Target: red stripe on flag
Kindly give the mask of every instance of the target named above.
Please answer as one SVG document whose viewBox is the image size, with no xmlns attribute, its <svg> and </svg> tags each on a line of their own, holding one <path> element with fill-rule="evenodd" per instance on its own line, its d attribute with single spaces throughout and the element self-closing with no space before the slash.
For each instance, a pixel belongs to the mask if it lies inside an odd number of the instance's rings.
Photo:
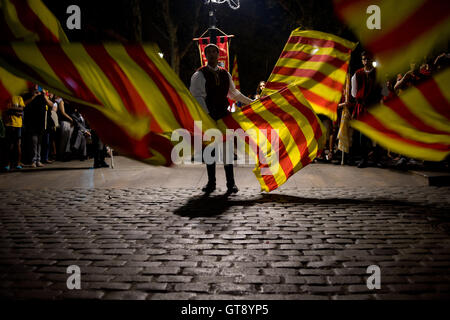
<svg viewBox="0 0 450 320">
<path fill-rule="evenodd" d="M 276 74 L 288 76 L 302 77 L 307 78 L 314 79 L 315 81 L 327 86 L 330 88 L 341 92 L 343 88 L 343 84 L 339 82 L 334 80 L 321 72 L 317 70 L 305 69 L 285 67 L 278 66 L 274 68 L 273 73 Z M 310 80 L 308 79 L 301 85 L 307 87 Z"/>
<path fill-rule="evenodd" d="M 303 167 L 310 163 L 308 146 L 306 138 L 303 133 L 296 120 L 288 113 L 279 108 L 279 107 L 270 97 L 264 98 L 266 99 L 261 99 L 262 104 L 273 114 L 281 120 L 288 129 L 294 141 L 296 142 L 298 150 L 299 150 L 301 159 L 301 163 Z"/>
<path fill-rule="evenodd" d="M 421 142 L 403 137 L 399 133 L 392 130 L 388 128 L 382 123 L 369 113 L 366 113 L 360 121 L 367 124 L 380 133 L 388 137 L 396 140 L 400 142 L 418 147 L 440 151 L 447 152 L 450 150 L 450 145 L 447 145 L 439 143 L 427 143 Z"/>
<path fill-rule="evenodd" d="M 236 130 L 238 129 L 242 129 L 238 122 L 232 117 L 232 114 L 229 114 L 229 115 L 223 118 L 222 119 L 228 128 Z M 262 179 L 263 179 L 265 184 L 268 186 L 269 190 L 273 190 L 279 187 L 273 175 L 261 175 Z M 259 159 L 262 154 L 260 154 L 258 145 L 256 143 L 251 137 L 247 136 L 250 142 L 249 145 L 253 148 L 253 152 L 257 155 Z M 268 168 L 267 161 L 263 161 L 266 163 L 262 164 L 260 160 L 259 168 Z M 243 140 L 245 137 L 240 136 Z M 256 146 L 256 151 L 255 149 Z"/>
<path fill-rule="evenodd" d="M 135 46 L 125 45 L 124 47 L 131 58 L 151 77 L 165 98 L 172 111 L 173 114 L 181 126 L 191 132 L 194 132 L 194 121 L 185 102 L 153 62 L 147 55 L 141 46 Z"/>
<path fill-rule="evenodd" d="M 301 51 L 283 51 L 280 57 L 281 58 L 286 58 L 298 60 L 303 61 L 320 62 L 324 62 L 334 66 L 335 67 L 339 69 L 343 67 L 346 64 L 348 64 L 348 62 L 332 56 L 326 55 L 314 55 Z"/>
<path fill-rule="evenodd" d="M 450 121 L 450 103 L 442 93 L 442 92 L 435 80 L 432 78 L 421 84 L 416 87 L 418 89 L 428 102 L 437 112 Z M 446 85 L 448 86 L 448 82 Z"/>
<path fill-rule="evenodd" d="M 401 117 L 408 123 L 417 129 L 423 132 L 442 135 L 449 135 L 448 132 L 441 131 L 427 124 L 414 114 L 411 111 L 408 107 L 402 100 L 400 97 L 395 98 L 395 99 L 385 102 L 385 105 L 395 112 Z"/>
<path fill-rule="evenodd" d="M 11 0 L 12 4 L 16 7 L 17 15 L 22 25 L 26 27 L 29 31 L 38 35 L 41 42 L 52 42 L 56 43 L 59 42 L 58 38 L 46 27 L 38 16 L 34 12 L 29 6 L 28 1 L 18 0 Z"/>
<path fill-rule="evenodd" d="M 323 133 L 321 128 L 318 122 L 318 120 L 313 110 L 302 104 L 295 96 L 292 92 L 292 91 L 288 89 L 283 91 L 279 93 L 289 102 L 289 104 L 296 108 L 296 109 L 306 117 L 309 123 L 313 129 L 314 135 L 314 137 L 317 141 L 322 137 Z"/>
<path fill-rule="evenodd" d="M 441 23 L 450 17 L 450 2 L 444 1 L 427 0 L 421 5 L 395 28 L 387 32 L 381 33 L 380 37 L 374 39 L 367 44 L 369 50 L 378 54 L 386 53 L 394 49 L 401 54 L 400 49 L 412 43 L 423 34 L 429 32 L 434 27 Z"/>
<path fill-rule="evenodd" d="M 338 103 L 333 101 L 327 100 L 324 97 L 320 96 L 309 90 L 301 87 L 297 87 L 300 89 L 306 100 L 310 101 L 316 104 L 333 112 L 333 113 L 337 113 L 337 107 Z"/>
<path fill-rule="evenodd" d="M 115 60 L 112 58 L 103 45 L 97 45 L 93 46 L 89 45 L 84 45 L 84 48 L 99 67 L 108 78 L 123 102 L 126 109 L 131 113 L 135 115 L 149 115 L 151 114 L 144 101 L 134 86 L 130 81 L 125 73 Z"/>
<path fill-rule="evenodd" d="M 72 92 L 74 96 L 87 102 L 99 105 L 103 105 L 88 87 L 82 78 L 71 59 L 66 54 L 59 44 L 49 45 L 43 45 L 38 43 L 37 46 L 47 62 L 64 85 Z"/>
<path fill-rule="evenodd" d="M 288 86 L 288 84 L 283 82 L 270 82 L 266 83 L 266 89 L 268 89 L 278 91 Z"/>
<path fill-rule="evenodd" d="M 252 121 L 255 126 L 260 130 L 264 130 L 265 135 L 268 141 L 271 142 L 272 132 L 275 133 L 275 131 L 269 122 L 268 122 L 257 113 L 251 108 L 245 108 L 241 110 L 251 122 Z M 279 159 L 279 163 L 284 172 L 286 177 L 290 177 L 294 172 L 294 168 L 292 163 L 290 159 L 285 146 L 282 140 L 278 137 L 279 146 L 278 155 Z M 262 104 L 264 99 L 269 99 L 269 95 L 260 100 Z"/>
<path fill-rule="evenodd" d="M 334 48 L 334 49 L 343 53 L 347 54 L 351 52 L 351 48 L 348 48 L 341 44 L 333 41 L 329 40 L 299 36 L 292 36 L 288 39 L 288 43 L 294 44 L 299 43 L 314 46 L 325 48 Z"/>
</svg>

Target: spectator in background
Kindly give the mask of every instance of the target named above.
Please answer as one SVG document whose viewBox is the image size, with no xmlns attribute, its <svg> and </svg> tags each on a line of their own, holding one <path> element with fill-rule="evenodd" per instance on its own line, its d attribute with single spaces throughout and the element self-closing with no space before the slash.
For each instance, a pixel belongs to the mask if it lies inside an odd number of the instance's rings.
<svg viewBox="0 0 450 320">
<path fill-rule="evenodd" d="M 60 129 L 59 134 L 59 138 L 58 159 L 62 161 L 69 161 L 70 145 L 70 138 L 72 134 L 73 130 L 73 120 L 69 114 L 71 111 L 71 107 L 63 102 L 65 101 L 60 97 L 56 96 L 55 101 L 58 105 L 57 116 L 58 114 L 59 125 Z"/>
<path fill-rule="evenodd" d="M 373 57 L 367 52 L 363 52 L 361 56 L 363 68 L 357 70 L 351 80 L 351 95 L 356 101 L 352 115 L 353 119 L 358 119 L 366 112 L 367 108 L 380 102 L 381 98 L 381 87 L 377 85 L 376 76 L 376 70 L 373 65 Z M 361 158 L 360 162 L 358 164 L 358 168 L 365 168 L 368 164 L 368 158 L 372 148 L 372 141 L 367 137 L 358 131 L 356 129 L 353 134 L 352 145 L 352 154 L 358 151 Z M 381 166 L 378 157 L 378 153 L 374 152 L 376 165 Z"/>
<path fill-rule="evenodd" d="M 105 162 L 105 158 L 107 153 L 107 149 L 105 145 L 102 142 L 95 131 L 96 130 L 91 130 L 91 134 L 94 148 L 94 168 L 107 168 L 110 166 Z"/>
<path fill-rule="evenodd" d="M 51 134 L 55 129 L 55 125 L 52 118 L 52 111 L 54 102 L 50 99 L 53 95 L 48 93 L 47 91 L 43 90 L 43 95 L 46 102 L 45 123 L 45 128 L 42 137 L 41 158 L 41 162 L 45 164 L 49 164 L 54 163 L 49 158 L 51 147 Z"/>
<path fill-rule="evenodd" d="M 25 113 L 25 119 L 26 127 L 31 139 L 32 156 L 31 167 L 42 167 L 44 166 L 41 161 L 41 153 L 42 139 L 46 126 L 46 110 L 47 102 L 44 96 L 43 89 L 36 84 L 33 88 L 32 91 L 26 94 L 24 100 L 26 106 Z"/>
<path fill-rule="evenodd" d="M 423 76 L 419 73 L 419 69 L 417 64 L 415 61 L 411 61 L 410 66 L 410 70 L 405 73 L 396 83 L 394 87 L 394 90 L 399 91 L 399 94 L 404 91 L 413 86 L 415 86 L 419 84 L 419 83 L 423 78 Z"/>
<path fill-rule="evenodd" d="M 254 95 L 254 99 L 258 99 L 261 98 L 261 94 L 264 89 L 265 89 L 266 83 L 265 81 L 260 81 L 257 87 L 255 97 Z"/>
<path fill-rule="evenodd" d="M 22 169 L 21 158 L 22 153 L 21 148 L 22 127 L 23 121 L 23 113 L 25 106 L 22 96 L 13 96 L 9 102 L 6 110 L 3 115 L 3 122 L 5 129 L 5 139 L 4 152 L 5 162 L 4 171 L 9 171 L 13 166 L 17 169 Z"/>
<path fill-rule="evenodd" d="M 87 142 L 86 137 L 91 136 L 90 130 L 88 129 L 84 117 L 80 113 L 77 107 L 75 106 L 74 111 L 71 115 L 73 122 L 74 126 L 72 134 L 70 141 L 71 149 L 74 155 L 78 155 L 80 160 L 86 160 L 87 156 Z"/>
</svg>

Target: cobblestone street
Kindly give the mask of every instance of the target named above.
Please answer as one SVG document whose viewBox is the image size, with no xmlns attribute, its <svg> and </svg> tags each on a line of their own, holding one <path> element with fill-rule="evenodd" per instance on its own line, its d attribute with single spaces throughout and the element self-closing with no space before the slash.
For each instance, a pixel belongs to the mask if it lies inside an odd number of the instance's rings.
<svg viewBox="0 0 450 320">
<path fill-rule="evenodd" d="M 450 297 L 450 235 L 449 188 L 421 186 L 343 187 L 298 187 L 284 188 L 266 195 L 251 187 L 243 187 L 238 194 L 226 197 L 224 188 L 204 198 L 198 188 L 158 188 L 47 188 L 27 190 L 2 190 L 0 194 L 0 294 L 2 298 L 27 298 L 50 299 L 75 298 L 126 299 L 256 299 L 433 299 Z M 81 270 L 81 290 L 69 290 L 66 285 L 69 265 L 78 265 Z M 381 289 L 369 290 L 366 284 L 369 265 L 378 265 L 381 270 Z"/>
</svg>

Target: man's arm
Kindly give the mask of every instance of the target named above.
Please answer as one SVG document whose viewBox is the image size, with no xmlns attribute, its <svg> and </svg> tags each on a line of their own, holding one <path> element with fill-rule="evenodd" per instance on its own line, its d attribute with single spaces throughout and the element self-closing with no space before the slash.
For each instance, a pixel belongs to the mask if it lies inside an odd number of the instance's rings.
<svg viewBox="0 0 450 320">
<path fill-rule="evenodd" d="M 205 85 L 206 81 L 203 75 L 199 70 L 192 75 L 191 80 L 190 91 L 191 93 L 196 99 L 200 105 L 206 112 L 207 113 L 209 113 L 206 103 L 205 98 L 206 100 L 206 90 Z"/>
<path fill-rule="evenodd" d="M 228 72 L 227 71 L 229 78 L 229 85 L 228 98 L 232 100 L 238 101 L 244 104 L 245 105 L 252 103 L 254 100 L 251 99 L 243 95 L 240 91 L 236 89 L 234 82 L 232 80 L 231 74 Z"/>
</svg>

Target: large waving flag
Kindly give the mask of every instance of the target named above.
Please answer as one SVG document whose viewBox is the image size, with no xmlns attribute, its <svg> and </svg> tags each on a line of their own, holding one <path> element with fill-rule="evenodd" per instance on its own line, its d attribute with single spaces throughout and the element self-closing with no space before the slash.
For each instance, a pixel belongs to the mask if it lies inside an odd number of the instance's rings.
<svg viewBox="0 0 450 320">
<path fill-rule="evenodd" d="M 242 133 L 241 137 L 250 147 L 250 152 L 255 158 L 256 165 L 254 172 L 261 185 L 262 190 L 271 191 L 277 188 L 287 181 L 292 175 L 313 161 L 317 155 L 323 148 L 325 141 L 324 128 L 311 106 L 303 96 L 300 87 L 293 85 L 258 100 L 218 121 L 219 126 L 235 130 L 242 129 Z"/>
<path fill-rule="evenodd" d="M 341 98 L 352 50 L 355 48 L 356 44 L 331 34 L 315 31 L 303 31 L 299 28 L 292 32 L 275 67 L 270 76 L 262 95 L 267 95 L 275 92 L 289 85 L 297 85 L 301 90 L 304 96 L 312 106 L 315 112 L 325 115 L 334 120 L 337 120 L 337 107 Z"/>
<path fill-rule="evenodd" d="M 440 161 L 449 156 L 450 152 L 450 67 L 425 82 L 407 90 L 400 96 L 381 105 L 369 109 L 367 113 L 358 121 L 352 121 L 351 125 L 381 145 L 397 153 L 413 158 L 432 161 Z"/>
<path fill-rule="evenodd" d="M 89 45 L 77 43 L 46 44 L 22 42 L 0 46 L 0 55 L 7 69 L 60 95 L 87 108 L 82 108 L 87 118 L 105 142 L 110 143 L 126 154 L 150 163 L 171 165 L 170 152 L 173 146 L 169 138 L 172 131 L 179 128 L 185 128 L 194 135 L 194 120 L 201 121 L 204 131 L 217 126 L 198 104 L 181 81 L 165 61 L 158 54 L 158 48 L 153 45 L 133 45 L 111 44 Z M 148 145 L 152 146 L 149 151 Z"/>
<path fill-rule="evenodd" d="M 394 74 L 407 70 L 411 61 L 419 61 L 431 51 L 441 44 L 446 45 L 450 37 L 450 2 L 437 0 L 399 0 L 393 1 L 371 0 L 334 0 L 336 11 L 342 20 L 354 30 L 366 49 L 372 52 L 379 63 L 379 68 L 384 72 L 378 72 L 379 76 L 387 74 Z M 380 29 L 372 29 L 372 16 L 373 14 L 373 19 L 380 18 Z M 377 9 L 374 5 L 379 7 L 379 15 L 377 18 Z"/>
</svg>

